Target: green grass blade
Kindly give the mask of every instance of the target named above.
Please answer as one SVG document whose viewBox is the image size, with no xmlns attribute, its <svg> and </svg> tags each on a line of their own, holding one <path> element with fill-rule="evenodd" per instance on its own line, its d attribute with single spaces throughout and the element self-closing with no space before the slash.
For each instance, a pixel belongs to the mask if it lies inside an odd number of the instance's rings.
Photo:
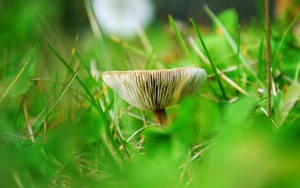
<svg viewBox="0 0 300 188">
<path fill-rule="evenodd" d="M 238 48 L 234 40 L 229 33 L 225 27 L 215 14 L 206 6 L 204 8 L 205 11 L 212 20 L 216 23 L 218 27 L 220 27 L 223 32 L 225 36 L 225 37 L 235 53 L 237 53 Z M 264 84 L 263 83 L 258 77 L 253 69 L 248 62 L 244 56 L 243 56 L 240 52 L 239 57 L 241 61 L 246 67 L 252 75 L 253 76 L 255 77 L 257 81 L 260 86 L 260 87 L 265 88 Z"/>
<path fill-rule="evenodd" d="M 29 59 L 27 59 L 24 65 L 19 72 L 15 78 L 9 85 L 3 93 L 0 98 L 0 103 L 2 103 L 2 101 L 3 101 L 10 90 L 20 77 L 24 71 L 28 64 L 31 58 L 29 56 Z"/>
<path fill-rule="evenodd" d="M 285 121 L 293 107 L 296 103 L 300 96 L 300 84 L 292 84 L 286 91 L 282 97 L 280 104 L 279 109 L 275 111 L 276 118 L 279 128 Z"/>
<path fill-rule="evenodd" d="M 122 41 L 117 37 L 113 36 L 108 37 L 114 42 L 119 44 L 126 50 L 128 50 L 138 55 L 147 59 L 147 61 L 149 61 L 149 59 L 163 63 L 163 60 L 159 58 L 159 57 L 156 53 L 154 49 L 153 48 L 151 52 L 144 51 L 126 42 Z M 145 68 L 147 69 L 150 67 L 148 66 Z M 148 64 L 148 62 L 146 63 Z"/>
<path fill-rule="evenodd" d="M 168 15 L 169 21 L 173 29 L 178 40 L 179 44 L 187 57 L 195 66 L 195 63 L 192 58 L 191 54 L 186 45 L 180 33 L 172 16 L 170 15 L 169 16 Z"/>
<path fill-rule="evenodd" d="M 293 20 L 285 32 L 278 46 L 278 47 L 275 52 L 273 61 L 273 65 L 276 66 L 278 58 L 281 48 L 285 41 L 289 32 L 290 32 L 293 27 L 298 19 L 300 15 L 300 10 Z"/>
<path fill-rule="evenodd" d="M 257 15 L 258 19 L 257 17 L 258 22 L 260 25 L 261 26 L 263 25 L 264 15 L 264 2 L 261 0 L 255 0 L 256 9 L 257 13 Z"/>
<path fill-rule="evenodd" d="M 240 37 L 240 24 L 238 27 L 237 45 L 238 48 L 237 49 L 236 59 L 237 71 L 237 78 L 239 84 L 240 82 L 241 75 L 240 70 L 240 60 L 239 56 L 240 52 L 240 44 L 241 46 Z"/>
<path fill-rule="evenodd" d="M 77 75 L 76 79 L 84 90 L 85 92 L 89 97 L 89 102 L 96 108 L 99 113 L 99 114 L 104 121 L 106 121 L 106 125 L 109 125 L 109 123 L 102 110 L 98 102 L 97 102 L 92 94 L 86 86 L 78 76 Z M 52 52 L 63 64 L 68 70 L 70 73 L 74 73 L 74 72 L 71 66 L 64 60 L 62 56 L 60 56 L 56 50 L 48 43 L 48 46 L 49 48 Z"/>
<path fill-rule="evenodd" d="M 211 66 L 216 78 L 221 91 L 224 99 L 227 99 L 226 93 L 221 81 L 215 65 L 212 60 L 210 55 L 207 49 L 204 41 L 202 37 L 194 20 L 192 19 L 194 18 L 190 18 L 190 20 L 194 27 L 196 31 L 198 37 L 203 47 L 207 57 L 211 65 Z"/>
<path fill-rule="evenodd" d="M 114 42 L 119 44 L 125 48 L 133 52 L 138 55 L 145 57 L 149 56 L 148 55 L 148 53 L 128 43 L 121 41 L 121 39 L 117 37 L 113 36 L 108 37 Z"/>
<path fill-rule="evenodd" d="M 51 51 L 60 61 L 68 70 L 71 74 L 72 73 L 74 72 L 71 66 L 66 62 L 62 56 L 60 56 L 56 50 L 48 43 L 48 47 Z M 76 77 L 76 79 L 82 87 L 86 93 L 89 97 L 90 98 L 89 101 L 94 105 L 97 107 L 97 104 L 96 104 L 93 96 L 85 85 L 79 77 Z"/>
<path fill-rule="evenodd" d="M 296 82 L 294 83 L 298 83 L 299 74 L 300 70 L 300 63 L 297 67 L 294 80 Z"/>
<path fill-rule="evenodd" d="M 85 5 L 87 10 L 87 14 L 90 21 L 91 27 L 94 34 L 98 39 L 103 39 L 103 37 L 98 23 L 93 9 L 91 0 L 85 0 Z"/>
<path fill-rule="evenodd" d="M 267 76 L 267 80 L 266 78 L 267 83 L 267 87 L 268 105 L 268 116 L 270 120 L 272 119 L 272 80 L 273 82 L 272 73 L 272 64 L 271 45 L 271 35 L 270 16 L 270 1 L 268 0 L 264 0 L 265 4 L 265 27 L 266 45 L 266 60 Z M 271 124 L 271 120 L 270 122 Z"/>
<path fill-rule="evenodd" d="M 264 39 L 262 39 L 260 43 L 258 55 L 258 75 L 259 79 L 264 80 L 265 65 L 263 57 L 264 51 Z"/>
<path fill-rule="evenodd" d="M 122 147 L 123 147 L 128 158 L 131 158 L 131 156 L 128 149 L 127 150 L 126 144 L 127 146 L 127 141 L 125 140 L 122 132 L 120 128 L 120 123 L 118 117 L 119 117 L 118 114 L 118 106 L 119 108 L 117 95 L 118 94 L 114 93 L 113 115 L 112 120 L 113 118 L 112 122 L 113 120 L 113 126 L 115 127 L 117 135 L 118 135 L 121 146 Z"/>
<path fill-rule="evenodd" d="M 103 112 L 99 103 L 99 102 L 96 101 L 92 94 L 82 81 L 77 75 L 75 78 L 77 78 L 76 79 L 82 87 L 90 99 L 89 101 L 96 109 L 97 110 L 100 117 L 104 122 L 104 131 L 102 132 L 103 140 L 104 141 L 107 148 L 110 153 L 119 165 L 118 159 L 120 158 L 121 154 L 113 140 L 112 136 L 109 132 L 108 127 L 110 125 L 108 115 L 105 114 L 105 112 Z M 72 68 L 63 58 L 63 57 L 59 55 L 57 51 L 48 43 L 48 46 L 51 51 L 63 64 L 68 70 L 70 72 L 73 74 L 74 72 Z M 118 156 L 116 156 L 116 151 L 117 153 Z"/>
<path fill-rule="evenodd" d="M 72 83 L 74 79 L 75 79 L 77 75 L 77 71 L 76 70 L 66 82 L 63 86 L 61 90 L 53 99 L 41 112 L 36 120 L 33 122 L 31 127 L 34 127 L 37 131 L 41 124 L 52 111 L 56 105 L 61 99 L 64 95 Z"/>
<path fill-rule="evenodd" d="M 111 61 L 109 59 L 107 47 L 105 41 L 105 34 L 104 36 L 101 32 L 101 29 L 96 17 L 92 2 L 92 0 L 85 0 L 85 5 L 92 30 L 94 34 L 97 44 L 98 49 L 96 55 L 99 59 L 99 62 L 102 62 L 102 69 L 100 67 L 101 71 L 103 68 L 105 70 L 110 69 L 112 68 L 111 64 L 105 63 L 103 62 L 107 62 Z"/>
<path fill-rule="evenodd" d="M 73 48 L 72 50 L 71 57 L 69 61 L 70 66 L 72 67 L 75 61 L 76 53 L 77 50 L 75 49 L 77 48 Z"/>
<path fill-rule="evenodd" d="M 151 52 L 153 49 L 153 47 L 151 46 L 149 38 L 148 38 L 146 33 L 143 28 L 139 27 L 137 30 L 137 33 L 142 45 L 143 45 L 144 48 L 147 53 L 151 53 Z"/>
<path fill-rule="evenodd" d="M 81 56 L 77 50 L 76 51 L 76 56 L 79 60 L 81 65 L 82 65 L 84 69 L 91 79 L 92 81 L 93 79 L 93 78 L 91 74 L 90 69 L 86 62 Z"/>
<path fill-rule="evenodd" d="M 96 101 L 92 94 L 85 85 L 82 81 L 77 75 L 75 78 L 77 78 L 76 79 L 82 87 L 90 99 L 89 101 L 96 109 L 97 110 L 100 117 L 104 122 L 104 131 L 102 131 L 101 136 L 102 134 L 102 139 L 104 142 L 108 150 L 112 156 L 115 160 L 118 165 L 120 165 L 120 161 L 119 163 L 120 157 L 122 160 L 121 154 L 116 145 L 113 141 L 112 135 L 109 132 L 108 127 L 110 124 L 108 119 L 109 119 L 102 110 L 100 105 L 99 102 Z M 63 64 L 68 70 L 70 72 L 73 74 L 74 74 L 74 72 L 72 68 L 68 64 L 48 42 L 48 46 L 51 51 Z M 117 157 L 116 155 L 117 152 Z"/>
</svg>

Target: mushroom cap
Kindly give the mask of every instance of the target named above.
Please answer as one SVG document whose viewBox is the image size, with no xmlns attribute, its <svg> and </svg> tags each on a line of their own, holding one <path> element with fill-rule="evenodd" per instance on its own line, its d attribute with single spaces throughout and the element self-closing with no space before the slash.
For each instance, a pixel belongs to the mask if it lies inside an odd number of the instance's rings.
<svg viewBox="0 0 300 188">
<path fill-rule="evenodd" d="M 207 75 L 204 69 L 198 68 L 187 67 L 185 68 L 179 68 L 163 70 L 146 70 L 128 71 L 108 71 L 103 73 L 102 77 L 105 83 L 117 93 L 127 102 L 131 105 L 137 108 L 144 110 L 154 111 L 159 109 L 163 109 L 170 105 L 175 104 L 181 99 L 188 95 L 193 94 L 201 85 L 206 79 Z"/>
</svg>

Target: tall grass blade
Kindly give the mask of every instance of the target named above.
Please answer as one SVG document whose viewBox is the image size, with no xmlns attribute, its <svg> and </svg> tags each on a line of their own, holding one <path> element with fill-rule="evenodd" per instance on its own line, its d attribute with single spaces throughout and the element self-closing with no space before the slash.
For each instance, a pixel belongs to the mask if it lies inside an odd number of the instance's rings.
<svg viewBox="0 0 300 188">
<path fill-rule="evenodd" d="M 235 53 L 237 53 L 237 48 L 238 48 L 234 40 L 229 33 L 225 27 L 215 14 L 206 6 L 204 8 L 205 11 L 212 20 L 216 23 L 218 27 L 220 27 L 223 32 L 225 36 L 225 37 Z M 264 84 L 263 83 L 258 77 L 253 69 L 248 62 L 244 56 L 243 56 L 240 52 L 239 57 L 241 61 L 246 67 L 252 75 L 257 81 L 260 86 L 260 87 L 265 88 Z"/>
<path fill-rule="evenodd" d="M 31 58 L 30 56 L 27 60 L 26 58 L 26 61 L 24 65 L 19 72 L 15 78 L 9 85 L 3 93 L 0 98 L 0 103 L 2 103 L 2 101 L 3 101 L 10 90 L 14 85 L 20 77 L 24 71 L 28 64 Z"/>
<path fill-rule="evenodd" d="M 196 31 L 198 37 L 203 47 L 207 57 L 209 61 L 216 78 L 221 91 L 224 99 L 227 99 L 226 93 L 221 81 L 215 65 L 212 60 L 210 55 L 207 49 L 204 41 L 202 37 L 194 20 L 192 19 L 194 18 L 190 18 L 190 20 Z"/>
<path fill-rule="evenodd" d="M 217 67 L 216 69 L 221 78 L 226 82 L 232 87 L 241 93 L 247 96 L 248 96 L 248 93 L 233 81 L 228 77 L 223 73 L 225 72 L 220 71 Z M 189 39 L 192 46 L 196 53 L 202 60 L 206 65 L 211 66 L 211 65 L 208 59 L 200 50 L 194 41 L 193 38 L 190 37 Z M 218 96 L 217 94 L 216 96 Z M 214 93 L 215 95 L 215 92 Z"/>
<path fill-rule="evenodd" d="M 295 24 L 298 19 L 300 15 L 300 10 L 293 20 L 285 32 L 275 52 L 273 60 L 273 65 L 276 66 L 278 59 L 279 54 L 283 44 L 284 44 L 285 41 L 288 35 L 288 34 L 291 30 Z"/>
<path fill-rule="evenodd" d="M 297 83 L 298 83 L 299 74 L 300 70 L 300 63 L 297 67 L 297 69 L 295 75 L 294 82 Z"/>
<path fill-rule="evenodd" d="M 118 43 L 124 47 L 125 48 L 133 52 L 138 55 L 145 57 L 148 57 L 148 53 L 147 52 L 140 49 L 128 43 L 121 41 L 121 39 L 118 39 L 120 38 L 113 36 L 108 37 L 113 41 L 113 42 Z"/>
<path fill-rule="evenodd" d="M 69 61 L 70 66 L 72 67 L 75 61 L 76 53 L 77 53 L 76 50 L 77 52 L 76 48 L 73 48 L 72 50 L 71 57 Z"/>
<path fill-rule="evenodd" d="M 68 79 L 61 89 L 60 91 L 46 107 L 44 107 L 44 108 L 38 116 L 38 118 L 32 123 L 31 127 L 34 127 L 37 131 L 41 124 L 52 111 L 56 105 L 61 99 L 64 95 L 70 86 L 77 75 L 77 71 L 76 71 L 74 72 L 73 72 L 70 78 L 71 79 Z"/>
<path fill-rule="evenodd" d="M 263 56 L 264 52 L 264 39 L 262 39 L 260 43 L 258 55 L 258 75 L 259 79 L 263 80 L 264 79 L 264 75 L 265 69 Z"/>
<path fill-rule="evenodd" d="M 93 80 L 93 77 L 92 77 L 88 63 L 86 63 L 86 62 L 81 56 L 77 50 L 76 51 L 76 56 L 79 60 L 80 62 L 80 66 L 81 64 L 91 80 Z"/>
<path fill-rule="evenodd" d="M 110 36 L 110 38 L 113 42 L 118 43 L 124 48 L 124 49 L 129 50 L 134 53 L 142 57 L 147 58 L 148 62 L 149 60 L 154 60 L 163 63 L 163 60 L 159 58 L 154 49 L 153 48 L 151 52 L 144 51 L 126 42 L 122 41 L 117 37 L 113 36 Z M 147 66 L 149 69 L 148 63 L 147 61 Z"/>
<path fill-rule="evenodd" d="M 271 37 L 270 18 L 270 4 L 269 0 L 265 0 L 265 21 L 266 39 L 266 54 L 267 72 L 267 86 L 268 104 L 268 110 L 269 118 L 272 119 L 272 95 L 271 91 L 272 87 L 272 72 L 271 65 L 272 67 L 271 57 L 272 59 L 271 50 Z"/>
<path fill-rule="evenodd" d="M 263 27 L 264 13 L 264 2 L 260 0 L 255 0 L 256 9 L 258 18 L 257 19 L 261 27 L 262 25 Z"/>
<path fill-rule="evenodd" d="M 237 78 L 239 84 L 240 82 L 241 77 L 240 68 L 240 60 L 239 56 L 240 52 L 240 44 L 241 46 L 240 37 L 240 25 L 238 26 L 238 30 L 237 45 L 237 52 L 236 57 L 237 73 Z"/>
<path fill-rule="evenodd" d="M 280 102 L 279 109 L 275 111 L 276 112 L 276 117 L 277 123 L 279 127 L 277 128 L 280 128 L 285 121 L 289 113 L 293 107 L 300 96 L 300 84 L 293 84 L 288 88 L 282 97 L 281 101 Z"/>
<path fill-rule="evenodd" d="M 94 34 L 98 39 L 103 39 L 102 33 L 101 32 L 100 27 L 97 21 L 94 10 L 93 9 L 91 0 L 85 0 L 85 5 L 87 10 L 88 18 L 89 18 L 91 27 Z"/>
<path fill-rule="evenodd" d="M 93 6 L 92 1 L 93 0 L 85 0 L 85 4 L 87 12 L 91 27 L 99 46 L 98 45 L 99 49 L 97 55 L 97 56 L 102 64 L 102 66 L 104 69 L 111 68 L 111 64 L 105 63 L 103 62 L 109 62 L 108 50 L 107 49 L 105 42 L 105 38 L 103 34 L 101 32 L 100 26 L 98 23 Z"/>
<path fill-rule="evenodd" d="M 70 73 L 74 73 L 73 69 L 72 68 L 66 61 L 63 57 L 59 55 L 57 51 L 48 43 L 48 47 L 53 54 L 59 59 L 62 64 L 63 62 L 63 65 L 67 68 Z M 82 81 L 79 77 L 76 77 L 76 79 L 84 90 L 89 97 L 90 98 L 89 101 L 94 105 L 95 105 L 96 108 L 97 106 L 97 105 L 95 101 L 93 96 L 89 90 Z"/>
<path fill-rule="evenodd" d="M 78 76 L 75 76 L 76 79 L 89 97 L 90 98 L 89 101 L 96 109 L 97 110 L 100 117 L 104 122 L 104 131 L 102 131 L 101 136 L 102 134 L 102 138 L 108 150 L 112 156 L 115 160 L 118 165 L 120 165 L 119 161 L 120 159 L 121 154 L 118 148 L 113 140 L 112 136 L 109 132 L 108 126 L 110 125 L 108 116 L 103 112 L 99 103 L 99 102 L 96 101 L 92 94 L 86 86 Z M 70 72 L 73 74 L 74 74 L 74 72 L 72 68 L 58 53 L 48 42 L 48 47 L 51 51 L 60 61 L 68 70 Z M 118 156 L 116 156 L 116 151 L 117 153 Z"/>
<path fill-rule="evenodd" d="M 139 27 L 137 30 L 138 37 L 139 37 L 142 44 L 147 53 L 151 53 L 152 50 L 153 52 L 153 47 L 151 45 L 146 33 L 143 28 Z"/>
<path fill-rule="evenodd" d="M 169 20 L 169 21 L 174 31 L 180 46 L 184 52 L 186 56 L 190 61 L 192 63 L 195 65 L 196 65 L 192 58 L 191 54 L 184 41 L 176 25 L 175 21 L 171 15 L 168 16 Z"/>
</svg>

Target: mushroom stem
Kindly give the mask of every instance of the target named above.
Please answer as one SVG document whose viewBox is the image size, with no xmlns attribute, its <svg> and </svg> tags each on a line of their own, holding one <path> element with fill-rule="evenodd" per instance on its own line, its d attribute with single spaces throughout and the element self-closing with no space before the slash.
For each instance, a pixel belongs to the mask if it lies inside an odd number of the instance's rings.
<svg viewBox="0 0 300 188">
<path fill-rule="evenodd" d="M 154 114 L 155 119 L 156 123 L 158 123 L 160 125 L 166 125 L 167 121 L 166 113 L 165 109 L 158 109 L 153 112 Z"/>
</svg>

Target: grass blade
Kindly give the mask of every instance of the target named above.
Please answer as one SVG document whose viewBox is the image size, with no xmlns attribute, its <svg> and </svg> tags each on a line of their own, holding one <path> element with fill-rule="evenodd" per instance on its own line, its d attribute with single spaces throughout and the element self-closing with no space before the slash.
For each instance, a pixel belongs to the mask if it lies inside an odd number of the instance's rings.
<svg viewBox="0 0 300 188">
<path fill-rule="evenodd" d="M 110 62 L 109 59 L 107 47 L 105 41 L 105 34 L 104 36 L 101 32 L 100 26 L 97 20 L 94 9 L 92 0 L 85 0 L 85 5 L 92 30 L 96 39 L 96 41 L 98 45 L 99 51 L 98 49 L 96 54 L 99 59 L 99 62 L 102 62 L 102 67 L 101 71 L 103 69 L 105 70 L 110 69 L 112 68 L 110 64 L 104 63 L 103 62 Z"/>
<path fill-rule="evenodd" d="M 300 70 L 300 63 L 297 67 L 294 80 L 295 83 L 298 83 L 298 79 Z"/>
<path fill-rule="evenodd" d="M 293 84 L 288 88 L 282 97 L 280 104 L 279 109 L 276 114 L 276 119 L 279 127 L 278 128 L 284 123 L 289 113 L 295 104 L 298 99 L 300 95 L 300 84 Z"/>
<path fill-rule="evenodd" d="M 76 57 L 79 59 L 80 63 L 83 67 L 87 74 L 88 74 L 89 78 L 91 78 L 92 81 L 93 79 L 93 78 L 91 74 L 90 69 L 86 62 L 81 56 L 77 50 L 76 50 L 75 54 L 76 52 Z"/>
<path fill-rule="evenodd" d="M 24 65 L 19 72 L 15 78 L 10 84 L 7 88 L 3 93 L 1 96 L 0 101 L 1 104 L 2 102 L 3 101 L 10 90 L 20 77 L 24 71 L 28 64 L 31 58 L 29 56 L 29 59 L 27 59 Z"/>
<path fill-rule="evenodd" d="M 139 27 L 137 30 L 138 37 L 139 37 L 142 44 L 147 53 L 151 53 L 153 50 L 153 49 L 147 36 L 146 33 L 143 28 Z"/>
<path fill-rule="evenodd" d="M 300 10 L 293 20 L 285 32 L 280 42 L 278 47 L 275 52 L 273 62 L 274 66 L 276 66 L 279 54 L 282 46 L 286 39 L 288 34 L 291 30 L 295 24 L 298 19 L 300 15 Z"/>
<path fill-rule="evenodd" d="M 132 52 L 142 57 L 147 58 L 147 61 L 152 60 L 158 61 L 159 62 L 163 64 L 163 60 L 159 58 L 159 57 L 156 53 L 154 49 L 153 48 L 151 52 L 144 51 L 126 42 L 122 41 L 118 37 L 112 36 L 110 36 L 110 39 L 114 42 L 120 44 L 123 48 Z M 149 68 L 149 66 L 146 67 Z M 148 66 L 148 63 L 147 64 Z"/>
<path fill-rule="evenodd" d="M 195 63 L 192 58 L 191 54 L 186 45 L 180 33 L 172 16 L 170 15 L 169 16 L 168 15 L 169 21 L 173 29 L 178 40 L 179 44 L 187 57 L 195 66 Z"/>
<path fill-rule="evenodd" d="M 240 39 L 240 24 L 238 27 L 238 31 L 237 44 L 238 48 L 237 49 L 236 59 L 237 71 L 237 78 L 239 84 L 240 82 L 241 77 L 240 70 L 240 60 L 239 56 L 240 52 L 240 42 L 241 44 Z"/>
<path fill-rule="evenodd" d="M 60 61 L 68 70 L 70 73 L 74 73 L 73 69 L 72 68 L 62 57 L 63 56 L 60 56 L 52 46 L 48 43 L 48 47 L 51 51 Z M 96 104 L 93 96 L 88 89 L 84 84 L 79 77 L 76 77 L 76 79 L 82 87 L 86 93 L 89 97 L 90 98 L 89 101 L 94 105 L 97 107 L 97 104 Z"/>
<path fill-rule="evenodd" d="M 265 21 L 266 39 L 266 54 L 267 72 L 267 86 L 268 104 L 268 111 L 269 117 L 271 120 L 272 114 L 272 95 L 271 91 L 272 87 L 272 72 L 271 65 L 272 67 L 271 57 L 272 59 L 271 52 L 271 37 L 270 18 L 270 4 L 269 0 L 265 0 Z"/>
<path fill-rule="evenodd" d="M 91 27 L 94 34 L 98 39 L 103 39 L 102 33 L 101 33 L 99 25 L 96 18 L 95 13 L 93 9 L 91 0 L 85 0 L 85 4 L 87 11 L 88 19 L 89 17 Z"/>
<path fill-rule="evenodd" d="M 82 87 L 90 99 L 89 101 L 96 109 L 97 110 L 100 117 L 104 122 L 104 131 L 101 133 L 102 137 L 103 140 L 108 150 L 112 156 L 115 160 L 118 165 L 120 166 L 119 160 L 121 155 L 120 150 L 119 152 L 118 148 L 113 141 L 112 135 L 109 132 L 108 126 L 110 125 L 108 116 L 103 112 L 99 103 L 99 102 L 96 101 L 92 94 L 82 81 L 77 75 L 76 77 L 76 79 Z M 74 72 L 72 68 L 56 51 L 48 42 L 48 46 L 52 53 L 59 59 L 68 70 L 70 72 L 73 74 Z M 116 152 L 117 154 L 119 156 L 116 156 Z"/>
<path fill-rule="evenodd" d="M 225 27 L 215 14 L 206 6 L 204 8 L 205 11 L 209 16 L 223 32 L 227 40 L 234 51 L 236 54 L 237 52 L 238 48 L 233 39 Z M 265 88 L 264 84 L 263 83 L 258 77 L 253 69 L 243 55 L 240 52 L 239 57 L 241 61 L 246 67 L 252 75 L 253 76 L 254 76 L 260 86 L 260 87 Z"/>
<path fill-rule="evenodd" d="M 215 65 L 213 62 L 207 49 L 204 41 L 202 37 L 194 20 L 192 19 L 194 18 L 190 18 L 190 20 L 196 31 L 198 37 L 203 47 L 207 57 L 209 61 L 216 78 L 221 91 L 224 99 L 228 99 L 227 98 L 224 87 L 223 86 L 218 73 Z"/>
<path fill-rule="evenodd" d="M 35 127 L 36 131 L 35 132 L 37 131 L 40 126 L 40 125 L 52 111 L 56 105 L 61 99 L 64 95 L 72 83 L 74 79 L 75 79 L 77 75 L 77 71 L 76 71 L 71 75 L 70 79 L 68 79 L 61 89 L 61 90 L 53 99 L 49 104 L 45 107 L 44 108 L 38 116 L 38 118 L 32 123 L 31 127 Z"/>
<path fill-rule="evenodd" d="M 224 74 L 224 72 L 220 71 L 217 67 L 216 69 L 221 78 L 231 86 L 238 91 L 243 94 L 247 96 L 248 96 L 248 93 L 233 81 Z M 190 42 L 197 55 L 199 56 L 206 65 L 211 66 L 207 57 L 203 54 L 195 43 L 193 39 L 193 38 L 190 37 Z M 210 87 L 211 89 L 213 88 L 211 87 Z M 218 96 L 217 94 L 216 96 Z M 214 93 L 215 95 L 215 92 Z"/>
<path fill-rule="evenodd" d="M 123 47 L 133 52 L 138 55 L 142 56 L 143 57 L 148 57 L 148 53 L 128 43 L 121 41 L 121 39 L 118 39 L 120 38 L 114 36 L 110 36 L 110 39 L 114 42 L 119 44 Z"/>
<path fill-rule="evenodd" d="M 264 75 L 265 69 L 263 57 L 264 51 L 264 41 L 262 38 L 260 45 L 258 55 L 258 75 L 259 79 L 263 80 L 264 79 Z"/>
</svg>

